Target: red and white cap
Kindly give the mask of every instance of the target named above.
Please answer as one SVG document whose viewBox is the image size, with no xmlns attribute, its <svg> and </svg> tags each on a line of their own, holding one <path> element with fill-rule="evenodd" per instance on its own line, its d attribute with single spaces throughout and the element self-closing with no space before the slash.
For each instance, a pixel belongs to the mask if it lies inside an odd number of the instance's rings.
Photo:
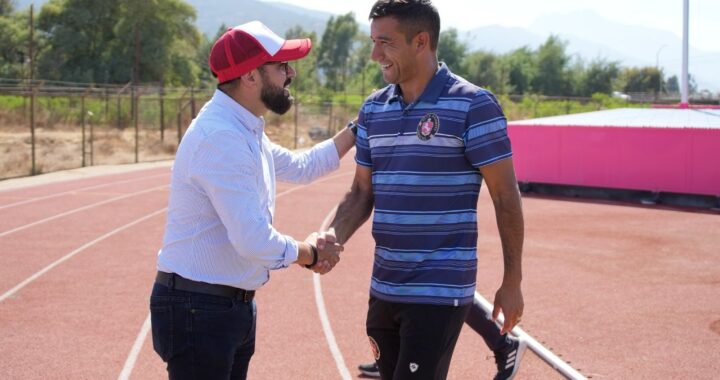
<svg viewBox="0 0 720 380">
<path fill-rule="evenodd" d="M 212 71 L 217 77 L 220 84 L 237 78 L 268 62 L 277 61 L 290 61 L 300 59 L 306 56 L 312 47 L 310 38 L 286 40 L 280 37 L 259 21 L 253 21 L 229 29 L 217 40 L 210 51 L 209 64 Z"/>
</svg>

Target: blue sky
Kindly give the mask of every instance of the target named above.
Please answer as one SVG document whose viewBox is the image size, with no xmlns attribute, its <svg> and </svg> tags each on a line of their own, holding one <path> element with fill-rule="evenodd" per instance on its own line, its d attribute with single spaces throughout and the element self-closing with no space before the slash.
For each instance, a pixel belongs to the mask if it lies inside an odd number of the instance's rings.
<svg viewBox="0 0 720 380">
<path fill-rule="evenodd" d="M 434 0 L 440 13 L 444 28 L 451 26 L 461 30 L 468 30 L 476 27 L 493 24 L 507 26 L 528 27 L 538 18 L 547 14 L 565 13 L 582 10 L 590 10 L 606 18 L 625 24 L 638 25 L 668 30 L 682 37 L 682 24 L 683 0 L 509 0 L 496 1 L 474 0 Z M 720 0 L 690 0 L 690 41 L 692 46 L 701 50 L 720 52 Z M 373 2 L 372 0 L 342 0 L 338 1 L 318 0 L 302 0 L 301 2 L 289 0 L 270 0 L 274 2 L 286 2 L 307 8 L 320 10 L 337 14 L 342 14 L 353 11 L 360 22 L 368 22 L 366 17 Z"/>
</svg>

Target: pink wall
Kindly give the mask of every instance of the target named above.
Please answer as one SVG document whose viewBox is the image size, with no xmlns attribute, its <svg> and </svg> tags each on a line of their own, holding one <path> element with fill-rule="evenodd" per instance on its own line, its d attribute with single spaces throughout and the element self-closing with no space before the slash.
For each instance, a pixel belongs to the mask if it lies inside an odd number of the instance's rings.
<svg viewBox="0 0 720 380">
<path fill-rule="evenodd" d="M 528 182 L 671 192 L 720 196 L 720 130 L 663 128 L 576 127 L 570 126 L 521 126 L 509 124 L 509 128 L 514 154 L 513 160 L 519 181 Z"/>
</svg>

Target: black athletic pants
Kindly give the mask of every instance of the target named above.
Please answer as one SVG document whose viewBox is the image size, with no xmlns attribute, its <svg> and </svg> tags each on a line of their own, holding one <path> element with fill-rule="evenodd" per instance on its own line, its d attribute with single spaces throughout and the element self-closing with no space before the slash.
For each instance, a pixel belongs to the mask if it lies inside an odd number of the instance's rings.
<svg viewBox="0 0 720 380">
<path fill-rule="evenodd" d="M 453 351 L 466 316 L 471 304 L 456 307 L 437 305 L 396 303 L 383 301 L 371 296 L 369 305 L 366 328 L 382 379 L 426 379 L 431 380 L 446 379 Z"/>
</svg>

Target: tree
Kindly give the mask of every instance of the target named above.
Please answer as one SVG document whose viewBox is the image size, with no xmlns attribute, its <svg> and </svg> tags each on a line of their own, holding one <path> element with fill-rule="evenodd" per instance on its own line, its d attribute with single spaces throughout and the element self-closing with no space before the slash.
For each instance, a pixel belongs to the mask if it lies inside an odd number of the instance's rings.
<svg viewBox="0 0 720 380">
<path fill-rule="evenodd" d="M 349 60 L 352 46 L 358 31 L 358 25 L 352 12 L 347 14 L 335 17 L 331 17 L 328 21 L 319 46 L 317 65 L 324 77 L 327 88 L 333 91 L 337 91 L 344 90 L 349 70 Z"/>
<path fill-rule="evenodd" d="M 127 0 L 119 3 L 121 16 L 115 27 L 115 35 L 122 38 L 116 38 L 111 48 L 113 78 L 115 82 L 127 82 L 132 80 L 133 67 L 137 64 L 137 81 L 142 82 L 160 82 L 181 85 L 196 85 L 199 69 L 195 59 L 197 46 L 201 43 L 201 35 L 194 24 L 196 16 L 194 8 L 182 0 Z"/>
<path fill-rule="evenodd" d="M 617 79 L 620 73 L 619 64 L 616 62 L 609 62 L 603 59 L 597 59 L 591 62 L 585 73 L 584 78 L 579 95 L 584 96 L 591 96 L 596 93 L 611 94 L 613 89 L 613 84 Z"/>
<path fill-rule="evenodd" d="M 534 53 L 526 46 L 514 50 L 504 57 L 505 65 L 508 71 L 508 92 L 516 94 L 524 94 L 531 91 L 531 84 L 536 74 L 536 67 L 534 63 Z"/>
<path fill-rule="evenodd" d="M 371 60 L 373 45 L 372 41 L 367 34 L 360 32 L 356 36 L 356 40 L 355 45 L 358 47 L 352 51 L 351 60 L 351 71 L 352 75 L 349 82 L 350 88 L 354 93 L 358 93 L 365 97 L 374 89 L 384 87 L 385 85 L 379 65 Z"/>
<path fill-rule="evenodd" d="M 48 41 L 48 46 L 39 59 L 39 77 L 72 81 L 126 83 L 132 79 L 135 71 L 139 82 L 161 82 L 186 85 L 196 83 L 199 69 L 196 59 L 197 48 L 201 43 L 201 37 L 194 25 L 195 9 L 181 0 L 155 0 L 151 1 L 129 0 L 121 2 L 106 0 L 51 0 L 41 9 L 37 28 Z"/>
<path fill-rule="evenodd" d="M 680 91 L 680 86 L 678 77 L 675 74 L 666 80 L 665 85 L 665 92 L 673 94 L 678 94 Z M 688 74 L 689 78 L 688 83 L 688 93 L 693 94 L 697 92 L 697 86 L 696 82 L 694 78 L 691 74 Z"/>
<path fill-rule="evenodd" d="M 467 46 L 459 40 L 457 29 L 451 28 L 446 31 L 441 32 L 439 36 L 438 51 L 437 50 L 438 59 L 446 63 L 450 70 L 464 77 L 467 72 L 463 72 L 462 63 L 465 57 L 467 50 Z"/>
<path fill-rule="evenodd" d="M 47 49 L 39 56 L 38 71 L 40 78 L 80 82 L 105 82 L 109 80 L 108 64 L 110 59 L 108 52 L 109 46 L 115 37 L 113 28 L 119 17 L 119 9 L 118 2 L 113 0 L 51 0 L 42 7 L 38 20 L 38 31 L 48 40 Z"/>
<path fill-rule="evenodd" d="M 675 74 L 667 79 L 665 86 L 666 91 L 671 94 L 675 94 L 679 93 L 680 89 L 678 78 Z"/>
<path fill-rule="evenodd" d="M 28 77 L 27 67 L 27 63 L 29 59 L 28 53 L 29 27 L 29 10 L 21 12 L 9 13 L 0 16 L 0 77 L 20 79 Z M 35 52 L 42 47 L 42 39 L 34 35 L 35 45 Z M 12 3 L 7 1 L 4 5 L 6 12 L 10 12 L 13 7 L 5 5 Z M 37 57 L 37 52 L 33 54 Z"/>
<path fill-rule="evenodd" d="M 498 93 L 505 93 L 506 87 L 506 76 L 503 69 L 501 60 L 493 53 L 482 51 L 477 51 L 467 56 L 462 65 L 466 74 L 465 77 L 468 81 L 491 90 Z"/>
<path fill-rule="evenodd" d="M 566 46 L 566 42 L 560 40 L 559 37 L 551 35 L 544 44 L 539 47 L 536 57 L 537 75 L 533 78 L 532 85 L 533 89 L 541 94 L 558 96 L 562 95 L 566 95 L 572 90 L 568 80 L 567 69 L 569 58 L 565 52 Z"/>
<path fill-rule="evenodd" d="M 655 67 L 648 66 L 640 68 L 636 67 L 631 67 L 624 70 L 622 75 L 624 84 L 623 91 L 627 93 L 632 92 L 636 92 L 655 93 L 661 90 L 660 85 L 663 80 L 663 75 L 661 71 Z"/>
<path fill-rule="evenodd" d="M 223 23 L 217 30 L 214 36 L 209 38 L 204 34 L 202 34 L 200 44 L 195 57 L 197 65 L 199 69 L 198 78 L 199 86 L 203 88 L 210 88 L 215 87 L 217 80 L 212 74 L 209 64 L 209 56 L 213 45 L 229 28 Z"/>
<path fill-rule="evenodd" d="M 14 10 L 14 5 L 12 0 L 0 0 L 0 17 L 10 15 Z"/>
<path fill-rule="evenodd" d="M 585 62 L 580 57 L 570 60 L 565 71 L 565 87 L 563 91 L 560 95 L 565 96 L 583 96 L 584 83 L 586 76 L 586 71 Z M 591 97 L 591 94 L 586 95 Z"/>
<path fill-rule="evenodd" d="M 312 41 L 313 47 L 308 55 L 304 58 L 292 63 L 298 75 L 293 79 L 295 88 L 296 95 L 315 92 L 318 87 L 317 70 L 317 58 L 318 54 L 315 46 L 318 40 L 316 32 L 309 32 L 304 29 L 300 25 L 296 25 L 288 30 L 285 34 L 285 39 L 308 38 Z"/>
</svg>

